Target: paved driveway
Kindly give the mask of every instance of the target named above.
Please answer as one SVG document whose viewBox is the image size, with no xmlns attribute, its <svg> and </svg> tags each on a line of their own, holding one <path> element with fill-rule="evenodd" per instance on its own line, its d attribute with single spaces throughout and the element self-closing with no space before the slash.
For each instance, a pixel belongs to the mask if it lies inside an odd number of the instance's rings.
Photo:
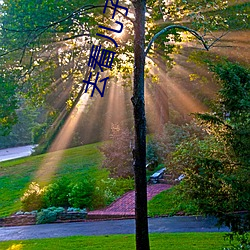
<svg viewBox="0 0 250 250">
<path fill-rule="evenodd" d="M 10 159 L 15 159 L 28 156 L 31 155 L 32 151 L 33 150 L 35 146 L 33 145 L 29 145 L 27 146 L 16 147 L 14 148 L 0 149 L 0 162 L 3 161 L 12 160 Z"/>
<path fill-rule="evenodd" d="M 66 236 L 85 235 L 87 236 L 94 235 L 128 234 L 135 234 L 135 220 L 131 219 L 126 220 L 112 220 L 106 221 L 84 222 L 40 225 L 12 227 L 0 228 L 0 241 L 29 239 L 45 238 L 68 237 Z M 230 231 L 225 227 L 218 229 L 215 225 L 217 221 L 213 218 L 206 218 L 190 216 L 191 217 L 185 216 L 181 217 L 149 218 L 149 229 L 150 233 L 185 232 L 223 232 Z"/>
</svg>

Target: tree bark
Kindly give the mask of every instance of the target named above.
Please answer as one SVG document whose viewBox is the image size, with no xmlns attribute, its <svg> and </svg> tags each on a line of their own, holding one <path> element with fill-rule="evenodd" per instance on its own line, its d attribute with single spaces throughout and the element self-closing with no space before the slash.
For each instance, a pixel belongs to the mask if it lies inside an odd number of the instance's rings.
<svg viewBox="0 0 250 250">
<path fill-rule="evenodd" d="M 134 165 L 135 183 L 135 201 L 136 231 L 136 250 L 149 250 L 148 224 L 147 211 L 147 192 L 146 169 L 146 121 L 145 112 L 144 89 L 144 78 L 145 56 L 144 47 L 145 49 L 145 22 L 146 0 L 138 0 L 133 2 L 135 9 L 135 19 L 134 26 L 135 24 L 134 53 L 134 78 L 133 95 L 132 100 L 134 111 L 135 142 L 135 146 L 133 150 Z"/>
</svg>

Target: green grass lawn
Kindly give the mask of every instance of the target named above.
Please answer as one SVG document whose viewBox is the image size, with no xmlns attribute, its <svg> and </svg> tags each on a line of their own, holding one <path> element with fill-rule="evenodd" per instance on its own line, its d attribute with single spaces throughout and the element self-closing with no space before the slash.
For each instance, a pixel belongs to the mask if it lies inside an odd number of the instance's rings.
<svg viewBox="0 0 250 250">
<path fill-rule="evenodd" d="M 0 250 L 52 250 L 64 250 L 95 249 L 108 250 L 112 249 L 127 250 L 135 249 L 135 235 L 114 235 L 110 236 L 81 236 L 62 238 L 31 240 L 16 241 L 0 242 Z M 222 248 L 228 246 L 228 242 L 223 240 L 224 233 L 170 233 L 168 234 L 150 234 L 150 240 L 151 250 L 214 250 L 222 250 Z"/>
<path fill-rule="evenodd" d="M 148 215 L 152 217 L 155 217 L 165 215 L 174 215 L 179 212 L 182 212 L 188 215 L 195 215 L 199 214 L 197 207 L 193 206 L 195 205 L 190 203 L 192 202 L 188 202 L 184 199 L 176 192 L 175 187 L 174 187 L 162 192 L 151 199 L 148 203 Z"/>
<path fill-rule="evenodd" d="M 34 156 L 0 163 L 0 218 L 9 215 L 14 212 L 20 210 L 21 206 L 20 198 L 23 194 L 25 190 L 32 181 L 37 181 L 35 177 L 36 173 L 41 166 L 46 154 L 42 155 Z M 102 156 L 97 147 L 101 143 L 96 143 L 66 150 L 64 152 L 61 160 L 56 167 L 56 171 L 53 175 L 51 180 L 59 178 L 63 176 L 73 181 L 80 181 L 86 174 L 94 176 L 98 174 L 98 178 L 105 177 L 108 173 L 105 171 L 101 171 L 98 167 L 102 161 Z M 56 151 L 55 153 L 50 153 L 52 157 L 57 155 Z"/>
</svg>

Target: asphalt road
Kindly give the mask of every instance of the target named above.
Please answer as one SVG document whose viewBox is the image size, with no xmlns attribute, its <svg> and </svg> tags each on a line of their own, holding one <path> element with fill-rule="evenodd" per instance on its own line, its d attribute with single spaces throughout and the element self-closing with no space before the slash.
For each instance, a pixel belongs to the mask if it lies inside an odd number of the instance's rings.
<svg viewBox="0 0 250 250">
<path fill-rule="evenodd" d="M 30 239 L 63 237 L 81 235 L 89 236 L 94 235 L 128 234 L 135 234 L 135 220 L 131 219 L 127 220 L 112 220 L 106 221 L 84 222 L 71 223 L 51 224 L 36 225 L 30 226 L 8 227 L 4 227 L 0 228 L 0 241 L 17 240 Z M 226 226 L 219 229 L 215 226 L 216 222 L 216 219 L 191 216 L 184 216 L 182 217 L 149 218 L 149 231 L 150 233 L 185 232 L 228 232 L 229 230 Z"/>
<path fill-rule="evenodd" d="M 32 151 L 35 146 L 33 145 L 27 145 L 29 146 L 13 147 L 15 148 L 0 149 L 0 162 L 10 160 L 19 158 L 29 156 L 31 155 Z"/>
</svg>

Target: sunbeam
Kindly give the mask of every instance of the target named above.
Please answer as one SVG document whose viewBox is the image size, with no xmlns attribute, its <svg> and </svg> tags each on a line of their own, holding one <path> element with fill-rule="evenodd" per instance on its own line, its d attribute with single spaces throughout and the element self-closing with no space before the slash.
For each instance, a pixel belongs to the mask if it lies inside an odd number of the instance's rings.
<svg viewBox="0 0 250 250">
<path fill-rule="evenodd" d="M 126 105 L 125 100 L 124 88 L 114 82 L 112 82 L 110 88 L 110 92 L 108 96 L 108 101 L 106 105 L 105 115 L 103 123 L 102 139 L 104 139 L 108 137 L 111 131 L 111 127 L 112 123 L 118 124 L 122 125 L 121 124 L 126 118 L 126 114 L 125 109 Z"/>
<path fill-rule="evenodd" d="M 85 108 L 88 102 L 89 96 L 88 94 L 83 94 L 83 95 L 79 102 L 74 108 L 70 115 L 57 136 L 49 149 L 49 152 L 44 159 L 39 169 L 36 174 L 35 179 L 40 183 L 48 183 L 51 178 L 56 171 L 58 167 L 58 165 L 63 156 L 64 151 L 68 146 L 72 138 L 73 134 L 81 116 L 81 114 Z"/>
</svg>

